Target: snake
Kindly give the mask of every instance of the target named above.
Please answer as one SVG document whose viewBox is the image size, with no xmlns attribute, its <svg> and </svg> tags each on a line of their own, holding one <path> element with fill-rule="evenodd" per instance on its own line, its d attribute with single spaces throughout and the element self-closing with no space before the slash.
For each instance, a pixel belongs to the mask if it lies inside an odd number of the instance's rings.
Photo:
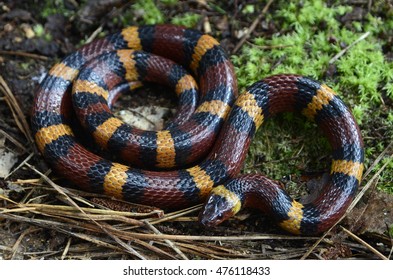
<svg viewBox="0 0 393 280">
<path fill-rule="evenodd" d="M 51 168 L 78 188 L 91 192 L 101 193 L 126 201 L 168 209 L 177 209 L 203 203 L 198 222 L 207 227 L 217 226 L 246 207 L 257 208 L 285 231 L 298 235 L 317 235 L 326 231 L 341 219 L 351 203 L 361 182 L 364 165 L 364 146 L 360 130 L 351 111 L 330 87 L 311 78 L 294 74 L 277 74 L 257 81 L 238 94 L 235 71 L 227 53 L 213 37 L 196 30 L 169 24 L 126 27 L 118 32 L 96 40 L 83 46 L 54 65 L 37 87 L 34 100 L 31 121 L 36 146 Z M 328 178 L 321 183 L 320 192 L 306 204 L 292 198 L 280 182 L 260 174 L 239 175 L 254 135 L 261 125 L 271 117 L 282 112 L 295 112 L 315 123 L 327 139 L 331 147 L 331 162 Z M 119 96 L 149 82 L 159 83 L 175 92 L 179 101 L 177 113 L 161 131 L 142 130 L 128 125 L 114 116 L 110 110 Z M 91 148 L 83 142 L 93 143 L 98 148 Z M 81 129 L 87 130 L 86 135 L 81 133 Z"/>
</svg>

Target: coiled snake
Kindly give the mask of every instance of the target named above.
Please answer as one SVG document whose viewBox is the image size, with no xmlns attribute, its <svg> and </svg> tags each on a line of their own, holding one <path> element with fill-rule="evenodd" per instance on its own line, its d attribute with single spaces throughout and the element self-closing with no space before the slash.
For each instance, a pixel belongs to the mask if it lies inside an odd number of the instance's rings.
<svg viewBox="0 0 393 280">
<path fill-rule="evenodd" d="M 216 40 L 195 30 L 169 25 L 127 27 L 120 32 L 95 41 L 79 49 L 54 66 L 39 86 L 35 99 L 32 118 L 32 126 L 38 148 L 50 165 L 59 173 L 80 187 L 93 192 L 100 192 L 126 200 L 166 208 L 176 208 L 206 202 L 200 215 L 200 222 L 205 225 L 215 225 L 235 214 L 243 207 L 255 207 L 272 216 L 283 229 L 296 234 L 316 234 L 327 230 L 342 216 L 352 200 L 362 177 L 364 152 L 360 131 L 351 113 L 334 91 L 325 85 L 305 77 L 294 75 L 279 75 L 268 77 L 249 86 L 241 95 L 237 97 L 237 84 L 232 64 Z M 259 175 L 246 175 L 237 177 L 255 132 L 270 116 L 287 111 L 297 111 L 316 123 L 326 136 L 333 150 L 330 175 L 318 197 L 304 206 L 290 197 L 278 182 Z M 153 81 L 172 87 L 179 97 L 179 107 L 177 115 L 163 131 L 143 131 L 133 128 L 114 118 L 108 107 L 125 88 L 133 87 L 135 81 Z M 74 111 L 71 106 L 71 97 L 82 125 L 93 135 L 96 142 L 132 167 L 105 159 L 91 152 L 78 142 L 71 127 Z M 199 89 L 200 97 L 195 96 Z"/>
</svg>

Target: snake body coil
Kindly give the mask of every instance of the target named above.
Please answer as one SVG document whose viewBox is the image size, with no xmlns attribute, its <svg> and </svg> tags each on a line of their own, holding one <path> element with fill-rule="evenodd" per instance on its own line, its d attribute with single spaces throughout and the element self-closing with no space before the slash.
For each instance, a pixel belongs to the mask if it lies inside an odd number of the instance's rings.
<svg viewBox="0 0 393 280">
<path fill-rule="evenodd" d="M 341 217 L 352 200 L 362 177 L 363 165 L 363 144 L 359 129 L 351 113 L 338 96 L 329 87 L 305 77 L 294 75 L 278 75 L 269 77 L 253 84 L 238 97 L 236 80 L 231 62 L 216 40 L 197 31 L 169 25 L 130 27 L 119 32 L 86 45 L 54 66 L 37 90 L 33 111 L 32 126 L 38 148 L 48 162 L 56 171 L 86 190 L 104 193 L 126 200 L 166 208 L 177 208 L 207 201 L 199 217 L 203 225 L 215 225 L 233 215 L 245 206 L 255 207 L 271 215 L 282 228 L 296 234 L 315 234 L 325 231 Z M 237 177 L 255 132 L 268 117 L 285 111 L 297 111 L 316 123 L 329 140 L 333 151 L 330 176 L 318 197 L 311 202 L 304 205 L 292 199 L 278 183 L 261 175 L 249 175 Z M 179 96 L 180 107 L 174 120 L 162 132 L 143 131 L 130 127 L 113 117 L 108 106 L 125 87 L 133 87 L 133 81 L 158 81 L 173 88 Z M 95 141 L 105 149 L 113 149 L 113 154 L 137 167 L 131 167 L 105 159 L 91 152 L 79 144 L 71 127 L 74 111 L 71 107 L 71 97 L 83 126 L 92 133 Z M 194 94 L 198 89 L 201 93 L 199 98 Z M 155 170 L 147 171 L 145 167 Z"/>
</svg>

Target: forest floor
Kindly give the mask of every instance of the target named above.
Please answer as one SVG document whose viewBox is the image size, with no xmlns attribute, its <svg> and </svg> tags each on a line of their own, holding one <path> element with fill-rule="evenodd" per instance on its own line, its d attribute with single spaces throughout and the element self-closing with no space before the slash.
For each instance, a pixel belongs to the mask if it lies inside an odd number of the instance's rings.
<svg viewBox="0 0 393 280">
<path fill-rule="evenodd" d="M 386 20 L 393 15 L 393 3 L 389 1 L 347 1 L 347 9 L 334 15 L 339 31 L 348 30 L 360 38 L 349 43 L 339 42 L 338 35 L 331 34 L 326 44 L 334 44 L 335 50 L 343 50 L 340 56 L 311 75 L 335 83 L 343 82 L 346 90 L 353 93 L 343 98 L 354 110 L 364 136 L 367 157 L 364 179 L 354 202 L 341 222 L 322 236 L 314 237 L 293 236 L 282 231 L 266 217 L 255 211 L 245 210 L 234 218 L 213 229 L 202 228 L 197 221 L 200 205 L 174 212 L 166 212 L 157 208 L 116 201 L 103 195 L 93 194 L 74 189 L 71 184 L 53 172 L 36 149 L 29 122 L 36 87 L 52 65 L 85 43 L 116 31 L 127 25 L 166 23 L 183 24 L 213 35 L 233 58 L 241 91 L 255 73 L 251 62 L 255 52 L 261 51 L 267 58 L 258 58 L 261 64 L 266 59 L 272 69 L 284 64 L 285 56 L 268 57 L 269 52 L 290 51 L 291 44 L 260 46 L 255 38 L 265 37 L 272 42 L 277 38 L 293 38 L 291 34 L 300 34 L 305 27 L 300 28 L 288 22 L 291 16 L 284 13 L 283 7 L 288 1 L 179 1 L 174 0 L 160 1 L 103 1 L 41 1 L 8 0 L 0 2 L 0 259 L 127 259 L 131 258 L 168 259 L 393 259 L 393 253 L 393 99 L 392 74 L 376 86 L 376 95 L 359 97 L 357 89 L 345 84 L 345 69 L 334 61 L 346 58 L 358 42 L 368 40 L 369 32 L 356 30 L 356 23 L 371 24 L 370 15 L 378 20 L 378 33 L 369 35 L 381 51 L 381 65 L 393 66 L 393 23 Z M 273 143 L 266 152 L 256 144 L 251 149 L 243 172 L 261 171 L 286 185 L 297 199 L 301 194 L 292 187 L 300 185 L 303 193 L 328 170 L 329 151 L 308 148 L 316 141 L 325 143 L 317 133 L 316 139 L 306 140 L 308 132 L 316 127 L 287 128 L 283 128 L 277 132 L 286 142 L 276 149 Z M 177 104 L 164 89 L 157 96 L 155 86 L 140 90 L 128 100 L 124 98 L 117 106 L 122 108 L 125 103 L 133 109 L 148 103 L 173 111 Z M 299 19 L 307 1 L 287 5 Z M 327 6 L 339 10 L 334 1 L 327 1 L 326 7 L 321 1 L 313 0 L 310 5 L 325 11 Z M 256 143 L 267 141 L 274 132 L 258 132 Z M 317 20 L 316 27 L 326 31 L 331 22 Z M 288 116 L 278 117 L 268 129 L 285 122 Z M 298 157 L 301 151 L 304 158 L 312 158 L 311 163 Z M 289 136 L 287 130 L 294 134 L 301 132 L 301 137 Z M 293 122 L 297 125 L 305 120 L 295 118 Z M 266 170 L 276 165 L 283 166 L 276 170 Z M 280 153 L 282 158 L 273 158 Z M 285 168 L 289 162 L 291 170 Z M 329 53 L 329 60 L 335 56 Z"/>
</svg>

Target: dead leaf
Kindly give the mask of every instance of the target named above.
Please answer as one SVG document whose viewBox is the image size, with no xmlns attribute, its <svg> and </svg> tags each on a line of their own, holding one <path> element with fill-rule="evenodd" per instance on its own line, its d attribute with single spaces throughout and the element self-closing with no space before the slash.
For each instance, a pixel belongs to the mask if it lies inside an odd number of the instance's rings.
<svg viewBox="0 0 393 280">
<path fill-rule="evenodd" d="M 359 235 L 369 233 L 385 234 L 388 228 L 393 225 L 393 196 L 381 191 L 375 191 L 365 196 L 364 203 L 358 207 L 354 209 L 346 218 L 346 222 L 354 233 Z"/>
</svg>

